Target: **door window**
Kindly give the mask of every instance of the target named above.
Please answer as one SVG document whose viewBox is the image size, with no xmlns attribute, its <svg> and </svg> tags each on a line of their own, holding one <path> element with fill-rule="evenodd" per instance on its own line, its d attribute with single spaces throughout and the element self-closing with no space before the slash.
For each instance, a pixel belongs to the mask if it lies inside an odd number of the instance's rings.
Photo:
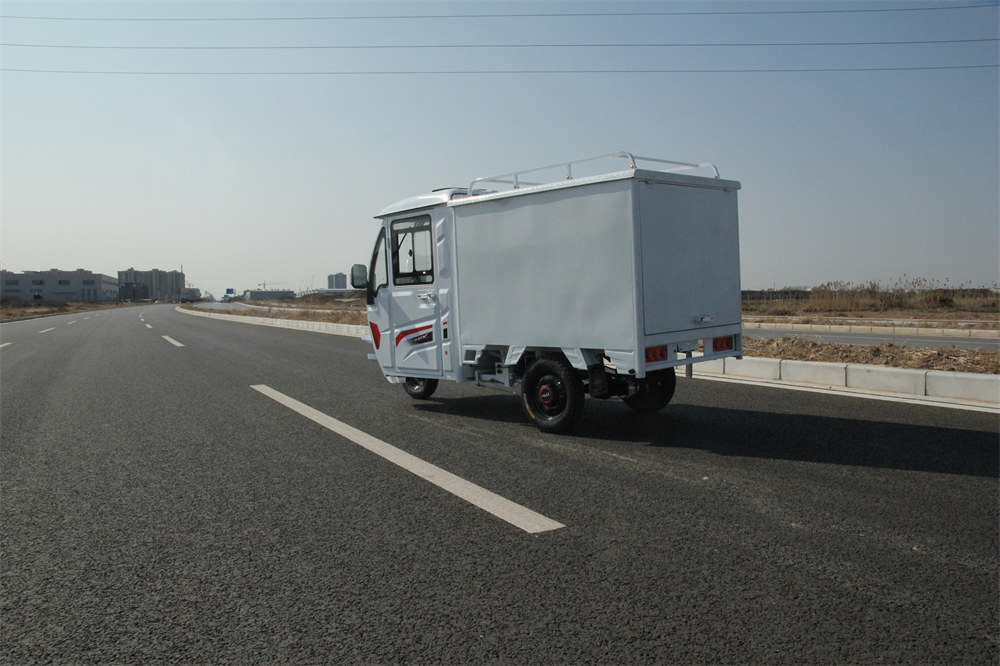
<svg viewBox="0 0 1000 666">
<path fill-rule="evenodd" d="M 433 284 L 432 232 L 430 218 L 425 216 L 395 221 L 391 224 L 393 249 L 392 256 L 394 285 Z"/>
</svg>

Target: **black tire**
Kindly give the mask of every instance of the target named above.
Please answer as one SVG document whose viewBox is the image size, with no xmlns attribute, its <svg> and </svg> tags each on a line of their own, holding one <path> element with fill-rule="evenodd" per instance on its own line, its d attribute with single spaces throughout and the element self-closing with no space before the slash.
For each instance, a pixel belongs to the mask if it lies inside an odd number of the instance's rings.
<svg viewBox="0 0 1000 666">
<path fill-rule="evenodd" d="M 676 375 L 674 367 L 650 373 L 644 380 L 640 380 L 638 393 L 624 398 L 624 402 L 635 411 L 642 413 L 652 413 L 661 409 L 669 403 L 674 394 L 676 386 Z"/>
<path fill-rule="evenodd" d="M 574 426 L 582 411 L 584 396 L 583 383 L 565 359 L 544 357 L 531 364 L 525 373 L 522 382 L 522 406 L 526 415 L 531 422 L 542 431 L 550 433 L 560 433 L 568 431 Z"/>
<path fill-rule="evenodd" d="M 403 383 L 403 387 L 410 396 L 416 399 L 427 399 L 434 393 L 438 386 L 439 381 L 436 379 L 431 379 L 407 377 Z"/>
</svg>

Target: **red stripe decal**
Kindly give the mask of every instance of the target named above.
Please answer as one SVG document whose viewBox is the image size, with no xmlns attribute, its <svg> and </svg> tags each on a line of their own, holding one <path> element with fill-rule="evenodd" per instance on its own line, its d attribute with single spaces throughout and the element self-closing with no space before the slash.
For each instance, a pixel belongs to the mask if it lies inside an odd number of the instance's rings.
<svg viewBox="0 0 1000 666">
<path fill-rule="evenodd" d="M 403 331 L 399 333 L 396 337 L 396 347 L 406 337 L 413 334 L 433 328 L 433 324 L 420 327 Z"/>
</svg>

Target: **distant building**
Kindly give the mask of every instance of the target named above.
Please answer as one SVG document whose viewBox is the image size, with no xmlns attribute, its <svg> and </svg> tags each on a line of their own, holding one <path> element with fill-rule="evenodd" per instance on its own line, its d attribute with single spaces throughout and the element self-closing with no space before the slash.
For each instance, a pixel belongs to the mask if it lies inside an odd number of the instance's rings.
<svg viewBox="0 0 1000 666">
<path fill-rule="evenodd" d="M 342 273 L 337 273 L 328 276 L 328 289 L 333 290 L 347 290 L 347 276 Z"/>
<path fill-rule="evenodd" d="M 6 299 L 90 302 L 113 302 L 119 300 L 119 284 L 116 278 L 82 269 L 67 271 L 56 269 L 45 271 L 27 271 L 20 273 L 0 270 L 0 297 Z"/>
<path fill-rule="evenodd" d="M 150 300 L 150 292 L 149 285 L 132 282 L 119 284 L 119 293 L 121 301 L 146 301 Z"/>
<path fill-rule="evenodd" d="M 164 271 L 157 269 L 146 271 L 139 271 L 132 268 L 122 271 L 118 271 L 118 283 L 121 287 L 121 300 L 125 301 L 144 300 L 159 300 L 172 301 L 181 299 L 185 289 L 185 276 L 183 272 L 177 271 Z"/>
</svg>

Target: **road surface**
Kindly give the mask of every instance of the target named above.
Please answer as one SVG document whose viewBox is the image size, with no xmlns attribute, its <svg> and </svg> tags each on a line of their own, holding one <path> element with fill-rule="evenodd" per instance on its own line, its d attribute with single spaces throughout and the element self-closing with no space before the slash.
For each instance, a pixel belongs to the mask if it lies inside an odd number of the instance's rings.
<svg viewBox="0 0 1000 666">
<path fill-rule="evenodd" d="M 383 380 L 361 340 L 191 317 L 164 305 L 0 325 L 0 399 L 2 495 L 0 506 L 0 663 L 294 662 L 601 663 L 997 663 L 998 651 L 998 420 L 996 415 L 694 379 L 679 381 L 675 402 L 654 418 L 640 419 L 619 401 L 588 401 L 576 436 L 546 436 L 524 422 L 516 395 L 505 390 L 444 383 L 431 401 L 417 402 Z"/>
<path fill-rule="evenodd" d="M 786 329 L 756 329 L 744 328 L 744 336 L 771 339 L 779 339 L 785 337 L 797 337 L 818 342 L 857 345 L 865 345 L 890 344 L 907 347 L 944 348 L 954 347 L 958 349 L 980 350 L 992 352 L 1000 352 L 1000 338 L 984 338 L 948 336 L 933 336 L 898 334 L 853 333 L 843 332 L 816 332 Z"/>
</svg>

